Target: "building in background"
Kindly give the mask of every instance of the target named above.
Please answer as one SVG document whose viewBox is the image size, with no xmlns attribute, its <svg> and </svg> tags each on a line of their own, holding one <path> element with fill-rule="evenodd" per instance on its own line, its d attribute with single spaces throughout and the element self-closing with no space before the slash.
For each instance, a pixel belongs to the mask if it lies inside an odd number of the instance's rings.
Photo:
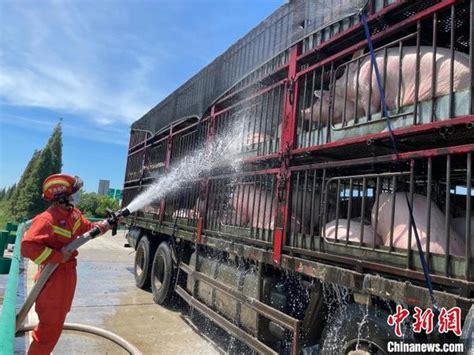
<svg viewBox="0 0 474 355">
<path fill-rule="evenodd" d="M 109 191 L 110 181 L 111 180 L 101 180 L 103 179 L 99 180 L 98 194 L 101 195 L 107 195 Z"/>
</svg>

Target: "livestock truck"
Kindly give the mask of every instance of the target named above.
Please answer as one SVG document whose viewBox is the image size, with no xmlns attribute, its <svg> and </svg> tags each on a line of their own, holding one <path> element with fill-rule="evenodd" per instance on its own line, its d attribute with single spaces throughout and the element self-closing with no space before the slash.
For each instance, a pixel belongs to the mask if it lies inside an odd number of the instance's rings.
<svg viewBox="0 0 474 355">
<path fill-rule="evenodd" d="M 136 249 L 134 272 L 137 287 L 151 288 L 154 301 L 163 306 L 179 295 L 197 313 L 246 345 L 250 351 L 261 353 L 297 353 L 311 349 L 327 354 L 380 354 L 418 350 L 472 351 L 473 281 L 473 155 L 474 149 L 473 72 L 474 9 L 471 1 L 443 0 L 369 0 L 294 0 L 286 3 L 132 125 L 124 183 L 123 207 L 199 149 L 209 147 L 239 120 L 240 124 L 239 167 L 218 166 L 186 183 L 127 218 L 129 244 Z M 416 348 L 414 343 L 438 348 Z"/>
</svg>

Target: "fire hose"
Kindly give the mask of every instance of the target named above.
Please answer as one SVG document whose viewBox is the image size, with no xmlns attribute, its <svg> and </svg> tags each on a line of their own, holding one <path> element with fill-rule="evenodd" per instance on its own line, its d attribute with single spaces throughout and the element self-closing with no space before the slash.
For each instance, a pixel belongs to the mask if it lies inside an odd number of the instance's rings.
<svg viewBox="0 0 474 355">
<path fill-rule="evenodd" d="M 40 275 L 37 281 L 27 297 L 16 317 L 16 332 L 21 333 L 33 330 L 36 325 L 29 325 L 22 326 L 23 322 L 50 276 L 54 273 L 59 264 L 50 263 L 45 266 Z M 131 354 L 136 355 L 141 354 L 140 350 L 130 343 L 112 332 L 91 326 L 72 323 L 65 323 L 63 329 L 85 332 L 101 336 L 114 342 L 126 350 Z M 66 246 L 63 251 L 66 253 L 71 253 L 89 241 L 99 236 L 102 232 L 100 226 L 96 226 L 77 238 Z M 112 227 L 112 235 L 116 234 L 118 220 L 129 215 L 130 211 L 125 208 L 114 213 L 109 210 L 109 217 L 100 222 L 103 225 L 107 226 L 108 228 Z"/>
</svg>

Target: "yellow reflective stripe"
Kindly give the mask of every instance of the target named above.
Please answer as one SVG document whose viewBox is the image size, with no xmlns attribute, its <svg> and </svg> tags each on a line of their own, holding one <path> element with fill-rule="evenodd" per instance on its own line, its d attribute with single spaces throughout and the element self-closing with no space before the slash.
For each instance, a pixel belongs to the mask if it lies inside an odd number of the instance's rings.
<svg viewBox="0 0 474 355">
<path fill-rule="evenodd" d="M 54 233 L 58 234 L 67 238 L 71 238 L 71 233 L 70 231 L 57 226 L 52 226 L 53 230 Z"/>
<path fill-rule="evenodd" d="M 61 179 L 50 180 L 44 187 L 44 190 L 46 190 L 50 187 L 55 184 L 57 184 L 65 186 L 70 186 L 70 184 L 68 182 Z"/>
<path fill-rule="evenodd" d="M 45 247 L 45 248 L 41 254 L 34 260 L 34 264 L 35 263 L 39 265 L 40 265 L 49 257 L 52 252 L 52 249 L 48 247 Z"/>
<path fill-rule="evenodd" d="M 73 227 L 72 233 L 74 234 L 81 225 L 81 221 L 79 218 L 75 223 Z"/>
</svg>

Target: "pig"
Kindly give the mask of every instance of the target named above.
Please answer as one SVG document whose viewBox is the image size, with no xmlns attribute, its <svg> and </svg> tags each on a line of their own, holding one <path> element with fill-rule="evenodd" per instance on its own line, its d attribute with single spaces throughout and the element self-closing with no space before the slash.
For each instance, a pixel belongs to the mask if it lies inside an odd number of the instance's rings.
<svg viewBox="0 0 474 355">
<path fill-rule="evenodd" d="M 255 132 L 254 133 L 250 132 L 248 133 L 247 134 L 244 143 L 245 146 L 250 146 L 265 142 L 266 141 L 270 139 L 269 135 L 263 133 Z"/>
<path fill-rule="evenodd" d="M 372 65 L 370 55 L 361 60 L 359 72 L 357 76 L 357 66 L 355 62 L 348 65 L 343 75 L 335 81 L 335 85 L 333 98 L 334 110 L 332 124 L 341 123 L 343 118 L 347 121 L 354 117 L 361 117 L 368 114 L 370 95 L 370 113 L 381 112 L 381 97 L 376 78 Z M 387 48 L 387 61 L 385 62 L 384 52 L 379 50 L 376 54 L 376 59 L 382 79 L 385 71 L 387 76 L 385 82 L 385 99 L 388 110 L 396 109 L 400 100 L 400 107 L 411 105 L 415 103 L 416 54 L 416 47 L 404 47 L 401 61 L 398 48 Z M 420 46 L 419 58 L 420 62 L 419 75 L 418 102 L 432 99 L 432 62 L 434 54 L 432 47 Z M 436 68 L 434 72 L 436 85 L 434 97 L 439 97 L 449 94 L 450 88 L 450 69 L 451 53 L 449 49 L 443 48 L 437 48 L 436 55 Z M 329 117 L 330 95 L 329 90 L 314 91 L 317 98 L 313 104 L 313 111 L 311 115 L 311 107 L 302 111 L 302 116 L 304 120 L 316 122 L 320 120 L 322 126 L 328 125 Z M 453 92 L 459 91 L 469 88 L 470 78 L 469 57 L 462 52 L 455 52 L 454 59 Z M 399 73 L 400 61 L 401 63 L 401 82 L 400 97 L 398 97 Z M 357 111 L 354 115 L 356 98 L 358 98 Z M 320 116 L 320 100 L 322 100 L 322 113 Z M 370 73 L 372 70 L 372 79 L 369 84 Z M 344 116 L 344 100 L 346 107 Z"/>
<path fill-rule="evenodd" d="M 233 210 L 229 211 L 224 211 L 220 217 L 220 224 L 223 225 L 243 226 L 247 226 L 249 221 L 248 215 L 242 216 L 242 214 L 237 212 Z"/>
<path fill-rule="evenodd" d="M 385 71 L 387 76 L 385 82 L 385 99 L 388 110 L 395 109 L 400 99 L 400 106 L 407 106 L 415 103 L 416 59 L 417 61 L 416 47 L 403 47 L 403 56 L 400 60 L 399 47 L 387 49 L 387 59 L 385 63 L 384 51 L 378 51 L 375 56 L 382 79 Z M 335 95 L 344 98 L 347 78 L 347 99 L 355 104 L 356 96 L 359 100 L 359 105 L 366 116 L 370 105 L 370 113 L 375 113 L 381 110 L 381 97 L 370 57 L 368 56 L 361 61 L 359 73 L 357 76 L 357 64 L 353 63 L 349 65 L 344 74 L 335 82 Z M 419 78 L 418 101 L 424 101 L 432 99 L 432 81 L 433 73 L 432 62 L 434 54 L 432 48 L 427 46 L 421 46 L 419 52 Z M 434 72 L 436 85 L 434 97 L 439 97 L 449 94 L 450 88 L 450 69 L 451 53 L 449 49 L 443 48 L 436 48 L 436 68 Z M 454 67 L 453 92 L 469 88 L 470 80 L 469 57 L 461 52 L 455 52 L 454 61 Z M 398 97 L 398 88 L 400 64 L 401 66 L 401 84 L 400 97 Z M 368 82 L 372 70 L 372 81 Z M 336 101 L 336 111 L 340 110 Z M 369 90 L 372 90 L 369 103 Z M 359 92 L 357 96 L 357 87 Z"/>
<path fill-rule="evenodd" d="M 330 102 L 330 92 L 326 90 L 316 90 L 314 94 L 316 98 L 314 101 L 313 106 L 302 110 L 302 116 L 304 121 L 309 121 L 313 128 L 317 123 L 322 127 L 328 126 L 330 116 L 329 112 Z M 348 98 L 346 101 L 346 106 L 344 109 L 344 97 L 337 94 L 333 97 L 334 106 L 332 124 L 337 124 L 342 122 L 344 118 L 348 121 L 354 118 L 354 114 L 356 107 L 355 102 Z M 360 106 L 357 107 L 357 113 L 355 117 L 360 117 L 364 115 L 364 112 Z M 322 100 L 322 106 L 320 103 Z"/>
<path fill-rule="evenodd" d="M 290 226 L 291 232 L 296 232 L 306 234 L 311 234 L 315 232 L 315 229 L 319 227 L 320 218 L 322 222 L 321 209 L 321 186 L 316 185 L 316 191 L 312 192 L 303 190 L 303 184 L 298 188 L 292 190 L 291 209 L 291 215 Z M 328 214 L 325 218 L 330 219 L 335 218 L 334 211 L 334 207 L 336 203 L 336 197 L 333 193 L 329 192 L 327 199 L 327 208 Z M 314 230 L 310 230 L 312 226 Z"/>
<path fill-rule="evenodd" d="M 197 218 L 195 217 L 197 213 L 194 209 L 178 209 L 180 210 L 175 210 L 172 215 L 172 217 L 173 219 L 178 218 L 185 218 L 190 219 Z"/>
<path fill-rule="evenodd" d="M 268 229 L 274 229 L 274 221 L 276 213 L 276 200 L 267 192 L 258 187 L 253 184 L 238 184 L 231 198 L 231 204 L 236 213 L 238 220 L 244 225 L 250 224 L 253 228 Z"/>
<path fill-rule="evenodd" d="M 464 217 L 459 217 L 451 219 L 451 225 L 452 227 L 456 232 L 462 238 L 467 242 L 466 235 L 466 216 L 462 216 Z M 474 214 L 470 219 L 470 236 L 471 254 L 474 255 Z"/>
<path fill-rule="evenodd" d="M 393 199 L 395 195 L 395 209 L 393 233 L 393 247 L 398 248 L 407 249 L 408 243 L 409 223 L 410 219 L 408 207 L 404 192 L 390 193 L 380 193 L 379 200 L 377 232 L 381 237 L 385 246 L 390 246 L 390 223 L 392 204 Z M 445 216 L 441 210 L 433 203 L 431 203 L 430 247 L 430 252 L 438 254 L 446 254 L 446 241 L 444 237 L 445 223 Z M 426 197 L 418 194 L 413 194 L 413 208 L 414 218 L 421 243 L 424 251 L 426 250 L 426 242 L 427 234 L 426 219 L 428 207 Z M 456 256 L 463 256 L 465 246 L 464 241 L 450 226 L 450 247 L 449 254 Z M 412 231 L 411 249 L 417 250 L 416 237 Z M 374 204 L 371 215 L 372 217 L 372 225 L 375 225 L 376 204 Z"/>
<path fill-rule="evenodd" d="M 249 225 L 254 228 L 273 230 L 278 207 L 276 198 L 268 191 L 262 189 L 251 184 L 238 184 L 235 189 L 230 199 L 230 204 L 235 212 L 230 219 L 227 215 L 227 223 L 242 225 Z M 317 228 L 319 224 L 320 210 L 320 194 L 319 189 L 313 193 L 305 191 L 301 188 L 294 190 L 291 201 L 291 214 L 289 222 L 291 232 L 310 234 L 315 232 L 311 230 L 311 217 L 313 221 L 313 228 Z M 335 196 L 330 194 L 327 199 L 330 208 L 335 205 Z M 333 210 L 328 216 L 334 216 Z"/>
<path fill-rule="evenodd" d="M 348 219 L 339 219 L 337 226 L 337 237 L 338 241 L 345 241 L 348 233 L 348 241 L 357 243 L 361 243 L 360 230 L 361 232 L 361 223 L 357 221 L 351 220 L 350 223 L 349 230 L 347 230 Z M 374 229 L 368 225 L 364 225 L 363 241 L 364 245 L 374 246 Z M 336 220 L 333 220 L 325 225 L 324 230 L 323 236 L 327 239 L 334 240 L 336 236 Z M 375 245 L 384 245 L 382 238 L 377 234 L 375 236 Z"/>
</svg>

